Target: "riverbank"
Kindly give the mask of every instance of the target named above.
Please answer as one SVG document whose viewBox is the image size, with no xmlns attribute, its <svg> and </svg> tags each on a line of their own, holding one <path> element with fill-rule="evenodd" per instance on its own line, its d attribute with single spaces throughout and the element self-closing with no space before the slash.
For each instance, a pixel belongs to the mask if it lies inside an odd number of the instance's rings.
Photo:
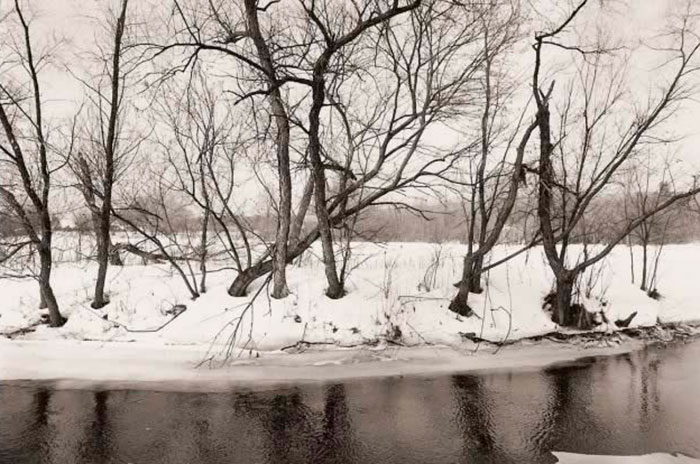
<svg viewBox="0 0 700 464">
<path fill-rule="evenodd" d="M 535 368 L 585 357 L 624 353 L 654 341 L 682 337 L 697 331 L 689 321 L 700 320 L 700 305 L 695 304 L 697 280 L 691 270 L 700 259 L 699 244 L 667 245 L 660 261 L 663 270 L 655 299 L 630 282 L 628 249 L 619 247 L 590 275 L 583 275 L 577 300 L 600 317 L 601 324 L 586 334 L 557 327 L 543 302 L 551 290 L 553 278 L 540 248 L 533 248 L 484 275 L 484 293 L 469 296 L 474 315 L 464 318 L 448 310 L 465 247 L 461 244 L 393 243 L 382 245 L 357 242 L 353 250 L 346 296 L 335 301 L 324 296 L 324 270 L 317 253 L 309 252 L 288 267 L 289 296 L 281 300 L 271 299 L 265 278 L 252 283 L 248 296 L 233 298 L 226 291 L 235 274 L 227 263 L 209 262 L 208 291 L 192 301 L 179 275 L 166 264 L 140 264 L 131 257 L 123 267 L 111 267 L 108 282 L 110 303 L 97 311 L 90 306 L 96 264 L 71 255 L 55 265 L 53 285 L 67 322 L 62 328 L 49 328 L 42 320 L 36 284 L 32 279 L 2 279 L 0 287 L 0 380 L 34 380 L 95 382 L 180 382 L 176 388 L 223 388 L 232 383 L 261 383 L 319 381 L 368 376 L 433 374 L 486 369 Z M 510 254 L 519 247 L 503 245 L 494 250 L 492 260 Z"/>
<path fill-rule="evenodd" d="M 356 346 L 381 342 L 409 345 L 460 345 L 465 335 L 499 344 L 547 334 L 560 330 L 552 321 L 544 300 L 552 289 L 553 277 L 540 248 L 532 249 L 489 271 L 484 277 L 484 293 L 469 295 L 469 304 L 475 314 L 464 318 L 448 310 L 466 247 L 462 244 L 394 243 L 383 245 L 359 242 L 354 245 L 347 285 L 347 295 L 335 301 L 325 296 L 324 268 L 313 249 L 288 267 L 289 296 L 280 300 L 272 299 L 265 278 L 252 283 L 248 296 L 233 298 L 226 291 L 236 274 L 228 262 L 208 262 L 207 292 L 193 301 L 178 273 L 166 264 L 143 264 L 129 256 L 125 266 L 110 268 L 107 285 L 110 304 L 98 310 L 91 308 L 91 295 L 94 290 L 95 263 L 68 256 L 54 267 L 53 284 L 62 312 L 69 319 L 65 326 L 53 330 L 42 324 L 36 281 L 24 278 L 0 280 L 0 334 L 35 340 L 91 340 L 178 345 L 229 345 L 233 351 L 276 351 L 299 343 Z M 604 332 L 700 319 L 700 305 L 695 304 L 697 282 L 692 270 L 700 258 L 699 244 L 667 245 L 660 260 L 660 274 L 654 299 L 630 282 L 628 249 L 620 247 L 590 273 L 583 276 L 576 298 L 602 322 L 595 330 Z M 503 245 L 494 250 L 492 259 L 498 259 L 520 248 Z M 572 254 L 583 252 L 574 246 Z"/>
<path fill-rule="evenodd" d="M 130 388 L 184 391 L 222 391 L 234 386 L 253 386 L 257 388 L 291 383 L 326 382 L 387 376 L 432 376 L 449 373 L 538 369 L 561 363 L 578 362 L 585 358 L 619 355 L 659 344 L 696 340 L 700 334 L 698 325 L 674 324 L 655 327 L 639 328 L 608 334 L 597 332 L 570 334 L 553 333 L 502 345 L 486 342 L 477 343 L 468 340 L 461 344 L 452 346 L 426 345 L 410 347 L 384 343 L 346 348 L 324 345 L 298 344 L 284 351 L 262 352 L 248 352 L 226 360 L 212 356 L 211 347 L 196 345 L 174 345 L 145 343 L 63 340 L 46 341 L 0 339 L 0 381 L 49 381 L 57 388 L 96 388 L 125 389 Z"/>
</svg>

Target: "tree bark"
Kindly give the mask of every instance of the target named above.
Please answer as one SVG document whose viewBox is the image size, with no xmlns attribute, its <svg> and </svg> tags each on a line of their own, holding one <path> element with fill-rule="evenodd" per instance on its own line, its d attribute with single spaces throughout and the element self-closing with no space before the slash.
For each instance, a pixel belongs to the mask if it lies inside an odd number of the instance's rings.
<svg viewBox="0 0 700 464">
<path fill-rule="evenodd" d="M 304 189 L 297 213 L 291 226 L 289 241 L 291 246 L 297 246 L 302 231 L 305 218 L 313 196 L 313 191 L 314 181 L 313 176 L 308 181 Z"/>
<path fill-rule="evenodd" d="M 521 171 L 526 147 L 532 133 L 539 123 L 536 118 L 527 128 L 517 148 L 517 154 L 513 170 L 511 174 L 507 198 L 504 204 L 497 213 L 496 220 L 491 230 L 481 242 L 477 250 L 473 251 L 474 225 L 473 219 L 470 226 L 468 251 L 464 258 L 463 273 L 459 286 L 458 294 L 451 301 L 449 308 L 458 314 L 469 315 L 470 311 L 467 302 L 469 292 L 481 293 L 481 276 L 483 269 L 484 256 L 495 246 L 515 204 L 521 180 Z"/>
<path fill-rule="evenodd" d="M 94 298 L 91 307 L 97 309 L 106 306 L 109 302 L 105 294 L 105 285 L 110 253 L 109 244 L 109 229 L 106 234 L 107 238 L 105 236 L 104 228 L 105 224 L 102 217 L 100 221 L 100 226 L 97 231 L 97 253 L 98 269 L 95 286 Z M 107 220 L 107 228 L 109 223 Z"/>
<path fill-rule="evenodd" d="M 325 87 L 324 74 L 329 61 L 330 51 L 322 55 L 314 66 L 312 90 L 312 104 L 309 114 L 309 156 L 311 160 L 314 183 L 314 200 L 322 247 L 324 268 L 328 287 L 325 294 L 330 298 L 337 299 L 343 296 L 344 290 L 338 278 L 333 243 L 332 231 L 330 224 L 329 215 L 326 204 L 326 182 L 325 171 L 321 157 L 321 148 L 319 132 L 320 124 L 320 114 L 325 98 Z"/>
<path fill-rule="evenodd" d="M 473 257 L 471 261 L 471 274 L 468 281 L 469 283 L 469 292 L 479 294 L 483 292 L 483 289 L 481 285 L 482 280 L 481 277 L 483 267 L 484 259 L 483 253 Z"/>
<path fill-rule="evenodd" d="M 252 282 L 268 273 L 272 270 L 272 259 L 265 259 L 257 262 L 255 265 L 246 269 L 238 274 L 231 285 L 228 290 L 229 295 L 236 297 L 246 296 L 248 287 Z M 299 256 L 313 244 L 318 239 L 319 235 L 318 228 L 304 236 L 303 240 L 299 241 L 295 246 L 290 248 L 286 260 L 287 264 L 291 262 Z"/>
<path fill-rule="evenodd" d="M 97 246 L 98 271 L 95 286 L 94 299 L 91 305 L 95 309 L 103 307 L 109 303 L 105 295 L 105 284 L 111 253 L 110 239 L 112 200 L 112 193 L 115 177 L 115 152 L 117 148 L 117 121 L 119 116 L 120 84 L 121 86 L 120 69 L 121 48 L 125 25 L 128 0 L 122 0 L 120 14 L 116 24 L 112 61 L 111 78 L 110 112 L 104 149 L 105 155 L 105 167 L 104 188 L 99 216 L 99 222 Z"/>
<path fill-rule="evenodd" d="M 50 282 L 52 266 L 51 239 L 44 238 L 38 248 L 38 252 L 40 259 L 39 285 L 42 302 L 48 310 L 49 314 L 49 323 L 51 327 L 60 327 L 67 321 L 60 313 L 57 301 Z"/>
<path fill-rule="evenodd" d="M 48 308 L 50 325 L 55 328 L 63 325 L 65 321 L 61 314 L 50 283 L 52 264 L 52 228 L 49 204 L 52 171 L 49 165 L 47 145 L 44 135 L 40 82 L 31 44 L 30 27 L 24 16 L 19 2 L 15 1 L 15 10 L 23 31 L 23 39 L 26 55 L 23 59 L 31 82 L 34 111 L 34 118 L 27 116 L 36 133 L 36 141 L 35 148 L 38 148 L 38 169 L 41 180 L 36 183 L 32 179 L 31 169 L 27 166 L 24 154 L 4 106 L 5 102 L 0 102 L 0 122 L 12 151 L 4 150 L 9 156 L 16 168 L 27 196 L 39 218 L 40 234 L 35 228 L 26 209 L 20 203 L 12 192 L 0 184 L 0 195 L 10 206 L 22 223 L 25 233 L 37 248 L 40 259 L 39 283 L 42 307 Z"/>
<path fill-rule="evenodd" d="M 640 289 L 643 291 L 647 291 L 648 259 L 648 243 L 645 237 L 643 244 L 642 245 L 642 271 Z"/>
<path fill-rule="evenodd" d="M 241 297 L 246 296 L 248 287 L 257 279 L 265 275 L 271 271 L 273 267 L 272 260 L 267 260 L 258 263 L 255 265 L 246 269 L 238 274 L 231 285 L 228 290 L 228 295 L 235 297 Z"/>
<path fill-rule="evenodd" d="M 279 88 L 279 84 L 269 48 L 262 35 L 258 18 L 258 6 L 256 0 L 245 0 L 245 7 L 249 33 L 256 48 L 261 65 L 265 72 L 270 91 L 269 95 L 272 114 L 277 128 L 276 141 L 276 150 L 278 170 L 279 202 L 279 208 L 273 260 L 273 285 L 272 298 L 283 298 L 289 295 L 286 278 L 286 260 L 291 219 L 292 190 L 289 152 L 290 132 L 289 120 Z"/>
<path fill-rule="evenodd" d="M 553 313 L 552 320 L 557 324 L 564 327 L 575 325 L 572 315 L 572 300 L 576 274 L 569 271 L 565 271 L 556 276 L 556 306 L 552 309 Z"/>
<path fill-rule="evenodd" d="M 206 293 L 206 280 L 207 268 L 206 263 L 208 256 L 208 232 L 210 211 L 207 207 L 204 212 L 204 216 L 202 222 L 202 227 L 200 243 L 200 269 L 201 275 L 199 287 L 199 293 Z"/>
</svg>

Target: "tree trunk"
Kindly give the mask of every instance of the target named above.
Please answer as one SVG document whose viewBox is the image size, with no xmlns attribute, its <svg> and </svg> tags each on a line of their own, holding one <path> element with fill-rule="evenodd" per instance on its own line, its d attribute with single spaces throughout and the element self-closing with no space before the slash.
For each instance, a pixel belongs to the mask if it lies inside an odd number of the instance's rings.
<svg viewBox="0 0 700 464">
<path fill-rule="evenodd" d="M 208 230 L 210 209 L 205 209 L 202 225 L 200 244 L 200 266 L 199 266 L 201 274 L 199 289 L 200 293 L 206 293 L 206 278 L 207 270 L 206 263 L 208 256 L 208 248 L 207 244 L 208 238 Z"/>
<path fill-rule="evenodd" d="M 467 317 L 471 316 L 474 313 L 468 305 L 468 297 L 470 292 L 477 293 L 472 290 L 475 280 L 479 285 L 480 281 L 480 275 L 474 275 L 475 264 L 474 263 L 477 256 L 473 254 L 470 246 L 470 249 L 464 257 L 462 277 L 458 285 L 459 290 L 456 296 L 451 301 L 448 309 L 462 316 Z M 481 260 L 483 266 L 483 257 Z M 479 266 L 479 272 L 481 269 Z"/>
<path fill-rule="evenodd" d="M 647 291 L 648 269 L 648 243 L 645 241 L 642 245 L 642 270 L 640 290 Z"/>
<path fill-rule="evenodd" d="M 468 305 L 468 297 L 469 293 L 468 286 L 463 280 L 459 285 L 459 289 L 457 294 L 451 301 L 448 307 L 448 309 L 464 317 L 469 317 L 474 313 Z"/>
<path fill-rule="evenodd" d="M 95 286 L 94 299 L 90 306 L 96 309 L 106 306 L 109 302 L 105 295 L 105 286 L 110 254 L 109 240 L 109 219 L 107 219 L 106 224 L 103 216 L 100 216 L 99 227 L 97 230 L 97 251 L 98 271 Z"/>
<path fill-rule="evenodd" d="M 469 283 L 469 292 L 479 294 L 483 292 L 483 289 L 481 285 L 482 280 L 481 277 L 483 266 L 484 258 L 483 254 L 479 254 L 472 258 L 471 268 L 471 272 L 468 283 Z"/>
<path fill-rule="evenodd" d="M 279 193 L 280 197 L 279 208 L 278 223 L 275 244 L 273 263 L 273 285 L 272 298 L 284 298 L 289 295 L 286 277 L 286 259 L 291 218 L 291 198 L 292 194 L 291 183 L 291 175 L 289 165 L 288 147 L 289 139 L 289 128 L 285 118 L 285 123 L 278 123 L 278 127 L 278 131 L 285 130 L 279 128 L 281 126 L 286 127 L 286 132 L 282 137 L 278 137 L 278 144 L 287 144 L 286 148 L 282 150 L 286 154 L 278 156 Z"/>
<path fill-rule="evenodd" d="M 38 252 L 40 259 L 40 264 L 39 283 L 42 302 L 48 310 L 49 314 L 49 323 L 51 327 L 61 327 L 67 320 L 61 315 L 50 281 L 52 266 L 52 257 L 50 244 L 50 240 L 49 243 L 43 243 L 39 245 Z"/>
<path fill-rule="evenodd" d="M 255 264 L 255 265 L 244 270 L 238 274 L 231 285 L 228 290 L 229 295 L 236 297 L 245 296 L 248 288 L 251 283 L 258 278 L 272 271 L 272 259 L 266 259 Z M 317 228 L 308 234 L 293 247 L 290 248 L 285 262 L 289 263 L 298 257 L 314 243 L 318 239 L 319 235 Z"/>
<path fill-rule="evenodd" d="M 314 181 L 313 176 L 306 183 L 297 213 L 291 226 L 289 240 L 290 246 L 297 246 L 302 231 L 305 218 L 313 196 L 313 191 Z"/>
<path fill-rule="evenodd" d="M 44 294 L 41 290 L 41 285 L 40 287 L 40 298 L 39 309 L 46 309 L 48 306 L 46 299 L 44 296 Z"/>
<path fill-rule="evenodd" d="M 629 252 L 630 260 L 630 270 L 631 282 L 634 286 L 635 282 L 635 271 L 634 252 L 632 246 L 631 239 L 631 235 L 627 235 L 627 243 Z"/>
<path fill-rule="evenodd" d="M 257 279 L 265 275 L 271 271 L 273 267 L 272 260 L 268 260 L 259 263 L 240 272 L 236 277 L 228 290 L 228 295 L 235 297 L 241 297 L 246 296 L 248 287 Z"/>
<path fill-rule="evenodd" d="M 324 73 L 331 53 L 327 50 L 318 60 L 314 66 L 312 90 L 313 95 L 311 108 L 309 114 L 309 155 L 312 165 L 315 207 L 322 246 L 324 267 L 328 285 L 326 296 L 333 299 L 342 298 L 344 290 L 338 276 L 333 244 L 332 230 L 330 224 L 329 215 L 326 204 L 326 181 L 325 170 L 321 157 L 321 146 L 319 137 L 320 123 L 320 113 L 325 100 L 325 88 Z"/>
<path fill-rule="evenodd" d="M 322 172 L 316 172 L 316 168 L 314 169 L 315 186 L 314 187 L 316 212 L 322 247 L 324 268 L 328 287 L 325 295 L 332 299 L 337 299 L 343 296 L 344 290 L 338 278 L 337 270 L 333 245 L 332 231 L 330 225 L 328 214 L 325 203 L 325 177 Z"/>
<path fill-rule="evenodd" d="M 262 34 L 258 18 L 258 4 L 256 0 L 244 0 L 249 33 L 255 46 L 262 67 L 265 71 L 266 77 L 271 90 L 269 95 L 272 115 L 275 121 L 277 131 L 276 138 L 276 149 L 278 173 L 279 201 L 278 221 L 272 262 L 273 282 L 272 298 L 283 298 L 289 295 L 286 279 L 287 252 L 291 218 L 292 189 L 289 152 L 290 132 L 289 119 L 284 104 L 270 50 Z M 244 295 L 246 286 L 241 289 Z M 229 292 L 233 289 L 235 282 Z"/>
<path fill-rule="evenodd" d="M 91 305 L 95 309 L 103 307 L 109 303 L 105 295 L 105 287 L 107 272 L 110 260 L 111 242 L 110 233 L 112 202 L 112 194 L 115 178 L 115 161 L 117 145 L 120 92 L 120 87 L 122 83 L 120 79 L 120 65 L 122 38 L 125 29 L 128 0 L 122 0 L 120 14 L 117 20 L 114 38 L 114 43 L 110 75 L 111 79 L 111 93 L 109 102 L 110 110 L 104 148 L 105 156 L 105 168 L 102 203 L 99 215 L 99 226 L 96 231 L 98 235 L 97 246 L 98 271 L 95 286 L 94 299 Z"/>
<path fill-rule="evenodd" d="M 556 306 L 552 309 L 553 313 L 552 321 L 563 327 L 568 327 L 573 326 L 575 322 L 572 312 L 572 304 L 573 292 L 575 281 L 575 274 L 570 271 L 565 271 L 556 277 Z"/>
</svg>

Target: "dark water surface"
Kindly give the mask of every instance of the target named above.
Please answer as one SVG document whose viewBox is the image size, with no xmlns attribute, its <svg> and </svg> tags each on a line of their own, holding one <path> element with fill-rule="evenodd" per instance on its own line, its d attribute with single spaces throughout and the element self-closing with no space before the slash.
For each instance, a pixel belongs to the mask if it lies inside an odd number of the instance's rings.
<svg viewBox="0 0 700 464">
<path fill-rule="evenodd" d="M 555 462 L 550 450 L 595 454 L 642 454 L 652 452 L 680 452 L 700 459 L 700 342 L 690 344 L 651 349 L 617 357 L 591 359 L 543 370 L 469 374 L 423 378 L 418 377 L 367 379 L 330 384 L 308 384 L 260 390 L 236 389 L 226 393 L 184 393 L 131 390 L 56 390 L 36 384 L 0 383 L 0 463 L 22 464 L 181 463 L 487 463 Z"/>
</svg>

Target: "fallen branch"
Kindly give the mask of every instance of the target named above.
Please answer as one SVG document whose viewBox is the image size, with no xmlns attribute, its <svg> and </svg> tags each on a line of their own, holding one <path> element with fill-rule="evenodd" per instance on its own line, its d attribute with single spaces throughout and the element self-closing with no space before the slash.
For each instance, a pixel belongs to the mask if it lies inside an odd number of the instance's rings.
<svg viewBox="0 0 700 464">
<path fill-rule="evenodd" d="M 160 326 L 156 328 L 148 329 L 132 329 L 126 325 L 119 322 L 107 319 L 106 315 L 101 315 L 92 308 L 84 308 L 91 311 L 95 315 L 101 319 L 111 324 L 116 327 L 123 328 L 126 332 L 131 333 L 154 333 L 159 331 L 171 323 L 182 314 L 187 310 L 187 306 L 179 304 L 173 306 L 173 317 L 164 323 Z"/>
<path fill-rule="evenodd" d="M 142 258 L 142 259 L 156 263 L 161 263 L 172 260 L 179 261 L 186 261 L 191 258 L 184 256 L 168 256 L 162 253 L 150 252 L 143 250 L 130 243 L 119 243 L 114 245 L 113 250 L 116 251 L 125 251 Z"/>
</svg>

